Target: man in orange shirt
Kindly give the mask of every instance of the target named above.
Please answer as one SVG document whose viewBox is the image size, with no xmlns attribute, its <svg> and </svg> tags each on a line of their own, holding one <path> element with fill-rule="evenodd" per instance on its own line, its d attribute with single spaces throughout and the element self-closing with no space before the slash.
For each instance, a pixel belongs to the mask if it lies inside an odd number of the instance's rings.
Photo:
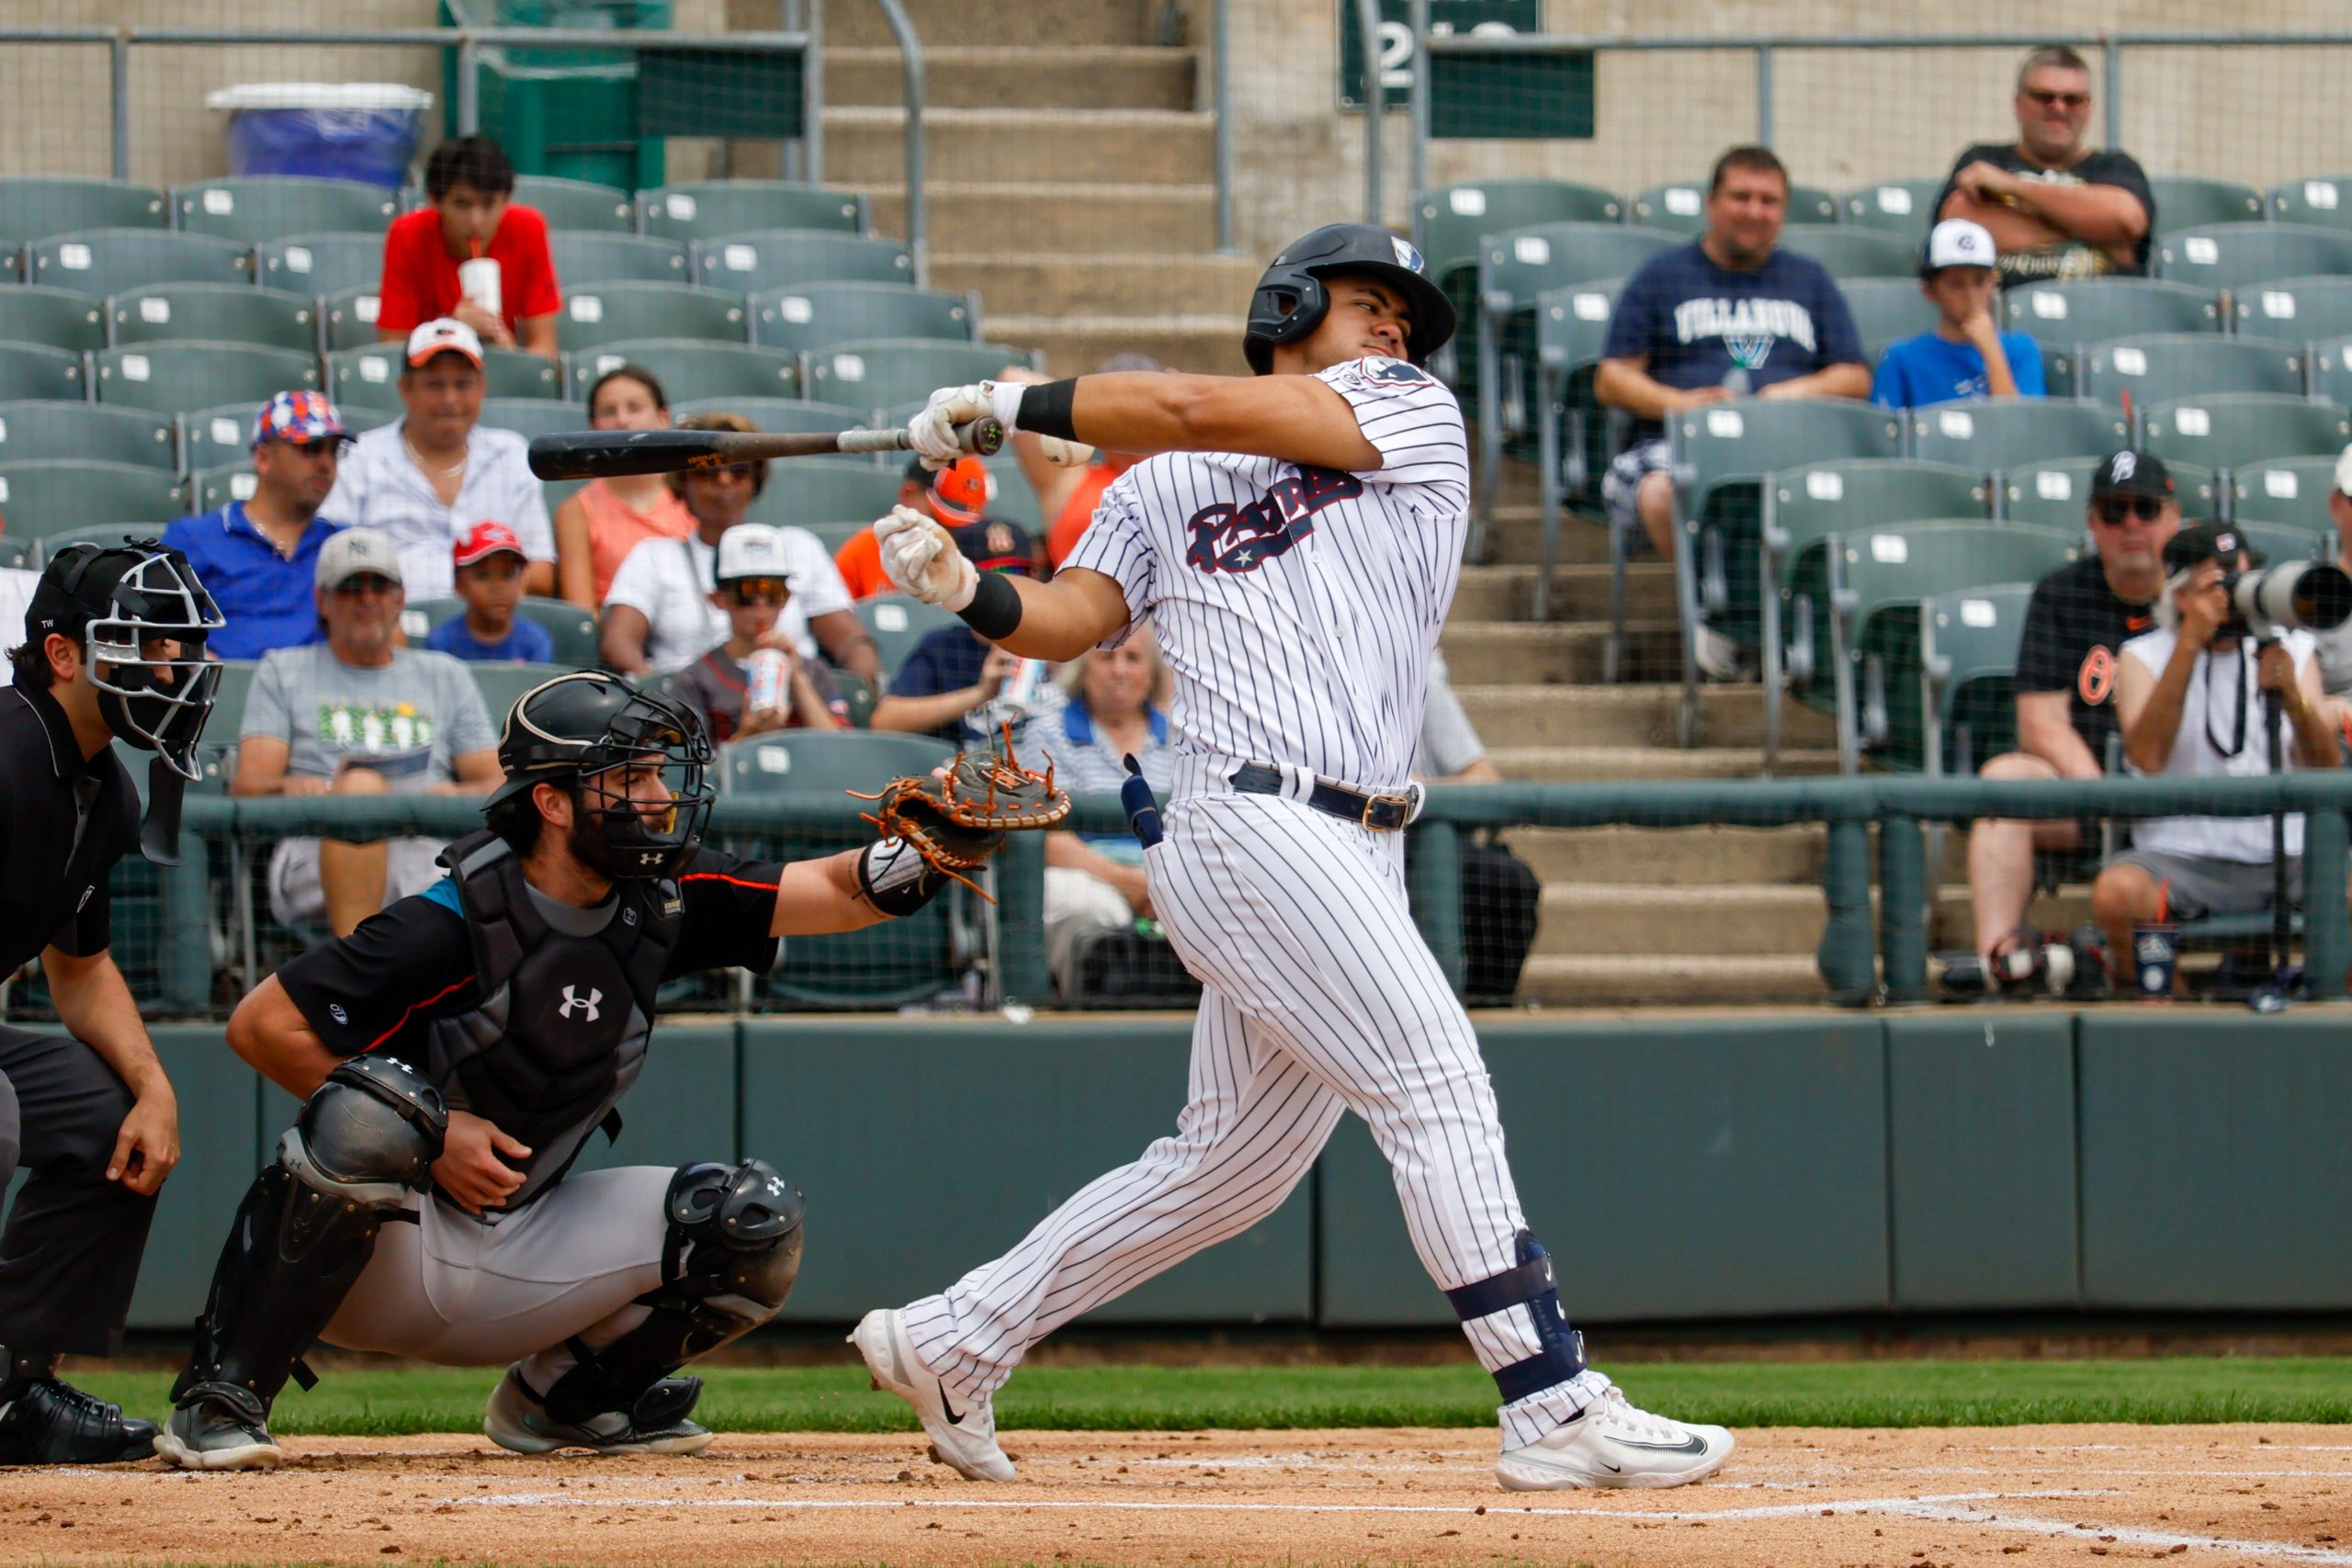
<svg viewBox="0 0 2352 1568">
<path fill-rule="evenodd" d="M 991 479 L 982 461 L 968 457 L 933 474 L 918 460 L 910 463 L 901 484 L 898 503 L 928 513 L 951 530 L 982 521 L 991 491 Z M 836 554 L 835 564 L 854 599 L 860 600 L 899 592 L 885 573 L 879 558 L 877 536 L 868 527 L 852 535 Z"/>
<path fill-rule="evenodd" d="M 452 316 L 469 326 L 485 344 L 556 357 L 560 292 L 544 217 L 536 209 L 512 202 L 515 172 L 501 146 L 486 136 L 473 136 L 442 142 L 427 163 L 425 179 L 431 205 L 399 217 L 388 231 L 377 325 L 380 341 L 402 342 L 421 321 Z"/>
</svg>

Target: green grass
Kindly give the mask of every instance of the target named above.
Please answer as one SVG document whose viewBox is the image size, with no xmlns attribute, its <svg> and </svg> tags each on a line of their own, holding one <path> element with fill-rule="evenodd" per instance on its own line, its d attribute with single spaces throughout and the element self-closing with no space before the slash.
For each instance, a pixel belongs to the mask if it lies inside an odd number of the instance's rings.
<svg viewBox="0 0 2352 1568">
<path fill-rule="evenodd" d="M 1683 1363 L 1629 1364 L 1623 1382 L 1634 1403 L 1680 1417 L 1736 1426 L 1920 1427 L 2091 1422 L 2174 1424 L 2232 1421 L 2352 1423 L 2352 1358 L 2198 1359 Z M 1021 1371 L 996 1402 L 1000 1425 L 1009 1428 L 1164 1430 L 1395 1426 L 1486 1427 L 1494 1420 L 1493 1384 L 1467 1362 L 1448 1367 L 1037 1368 Z M 288 1388 L 272 1422 L 277 1432 L 372 1435 L 476 1431 L 496 1370 L 334 1371 L 309 1394 Z M 862 1367 L 715 1368 L 697 1417 L 720 1430 L 873 1432 L 913 1430 L 911 1416 L 898 1400 L 869 1391 Z M 167 1405 L 169 1374 L 102 1372 L 84 1368 L 74 1381 L 137 1414 L 159 1416 Z"/>
</svg>

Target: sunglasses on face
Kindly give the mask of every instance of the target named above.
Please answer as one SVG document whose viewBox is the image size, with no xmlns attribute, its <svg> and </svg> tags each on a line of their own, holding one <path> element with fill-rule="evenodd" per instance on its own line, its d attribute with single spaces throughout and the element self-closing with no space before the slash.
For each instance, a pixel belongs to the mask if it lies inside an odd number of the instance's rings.
<svg viewBox="0 0 2352 1568">
<path fill-rule="evenodd" d="M 2024 96 L 2039 107 L 2075 110 L 2086 107 L 2091 101 L 2088 93 L 2074 93 L 2026 90 Z"/>
<path fill-rule="evenodd" d="M 335 585 L 332 591 L 335 595 L 343 597 L 356 597 L 364 595 L 387 595 L 396 591 L 398 586 L 390 580 L 379 575 L 363 573 L 347 578 Z"/>
<path fill-rule="evenodd" d="M 2116 497 L 2099 500 L 2096 504 L 2096 513 L 2104 524 L 2112 526 L 2120 526 L 2129 515 L 2145 523 L 2153 523 L 2163 515 L 2165 502 L 2146 495 L 2128 498 Z"/>
<path fill-rule="evenodd" d="M 788 581 L 781 578 L 748 578 L 734 580 L 727 584 L 728 595 L 734 604 L 744 606 L 760 605 L 781 605 L 788 600 L 790 593 Z"/>
</svg>

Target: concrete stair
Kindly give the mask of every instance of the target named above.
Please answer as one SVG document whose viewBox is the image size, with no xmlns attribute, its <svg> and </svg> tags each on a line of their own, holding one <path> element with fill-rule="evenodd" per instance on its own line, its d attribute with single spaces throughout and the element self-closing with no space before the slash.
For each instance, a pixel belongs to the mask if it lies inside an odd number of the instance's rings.
<svg viewBox="0 0 2352 1568">
<path fill-rule="evenodd" d="M 1811 955 L 1729 956 L 1676 950 L 1644 955 L 1531 955 L 1522 973 L 1521 997 L 1526 1003 L 1586 1007 L 1728 1006 L 1794 1005 L 1825 1001 L 1826 992 Z"/>
<path fill-rule="evenodd" d="M 1046 50 L 1021 46 L 940 45 L 925 42 L 924 94 L 927 109 L 996 108 L 1017 104 L 1046 103 L 1075 109 L 1189 110 L 1194 107 L 1201 71 L 1192 51 L 1134 43 L 1075 44 Z M 837 32 L 829 28 L 823 61 L 826 96 L 831 103 L 904 108 L 904 73 L 896 46 L 836 45 Z M 871 6 L 843 8 L 872 11 Z"/>
<path fill-rule="evenodd" d="M 1549 955 L 1639 957 L 1701 946 L 1711 957 L 1809 956 L 1821 937 L 1826 916 L 1818 888 L 1801 886 L 1712 886 L 1665 887 L 1644 882 L 1627 884 L 1577 882 L 1546 885 L 1534 952 Z"/>
<path fill-rule="evenodd" d="M 1033 52 L 1041 57 L 1061 49 L 1141 45 L 1156 42 L 1162 0 L 904 0 L 904 11 L 930 58 L 993 39 L 1019 38 L 1044 40 Z M 826 6 L 824 41 L 828 66 L 837 47 L 883 51 L 896 56 L 895 41 L 878 6 L 868 4 L 838 4 Z"/>
</svg>

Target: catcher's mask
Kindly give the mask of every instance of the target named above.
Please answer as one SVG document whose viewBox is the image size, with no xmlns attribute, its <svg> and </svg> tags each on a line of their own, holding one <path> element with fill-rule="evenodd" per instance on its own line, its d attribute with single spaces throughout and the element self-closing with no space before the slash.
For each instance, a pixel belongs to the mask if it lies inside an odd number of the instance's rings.
<svg viewBox="0 0 2352 1568">
<path fill-rule="evenodd" d="M 707 776 L 713 750 L 696 716 L 666 696 L 639 690 L 620 676 L 582 671 L 552 679 L 522 694 L 506 716 L 497 754 L 507 779 L 485 802 L 486 812 L 545 782 L 571 791 L 578 816 L 571 844 L 591 869 L 615 878 L 652 878 L 672 875 L 699 846 L 715 793 Z"/>
</svg>

